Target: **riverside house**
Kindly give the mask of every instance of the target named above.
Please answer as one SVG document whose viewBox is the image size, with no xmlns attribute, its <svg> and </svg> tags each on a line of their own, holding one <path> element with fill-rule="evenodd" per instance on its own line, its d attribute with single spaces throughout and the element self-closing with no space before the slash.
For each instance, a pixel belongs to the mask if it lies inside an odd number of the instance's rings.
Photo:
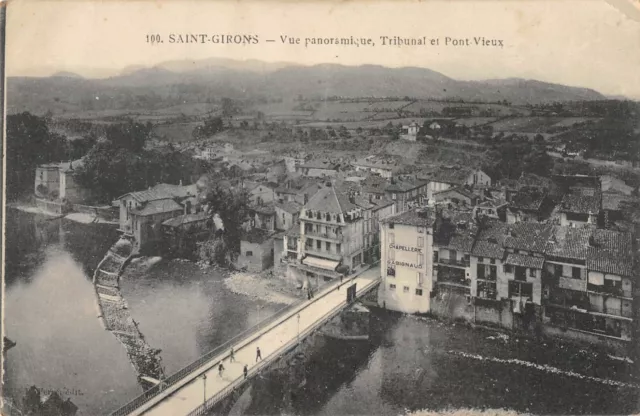
<svg viewBox="0 0 640 416">
<path fill-rule="evenodd" d="M 167 220 L 181 215 L 195 213 L 197 206 L 196 196 L 197 194 L 196 185 L 187 186 L 166 184 L 159 184 L 146 190 L 128 193 L 116 199 L 113 203 L 120 208 L 119 225 L 119 231 L 134 238 L 134 250 L 138 251 L 161 241 L 163 237 L 162 223 Z"/>
</svg>

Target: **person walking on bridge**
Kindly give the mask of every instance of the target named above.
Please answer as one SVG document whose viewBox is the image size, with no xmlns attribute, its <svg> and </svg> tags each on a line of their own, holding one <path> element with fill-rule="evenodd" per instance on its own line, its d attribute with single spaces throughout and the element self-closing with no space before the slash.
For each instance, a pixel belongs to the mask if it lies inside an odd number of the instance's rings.
<svg viewBox="0 0 640 416">
<path fill-rule="evenodd" d="M 256 362 L 259 362 L 257 361 L 262 360 L 261 352 L 259 347 L 257 347 L 256 354 Z"/>
<path fill-rule="evenodd" d="M 235 362 L 235 360 L 234 351 L 233 346 L 230 351 L 230 362 Z"/>
<path fill-rule="evenodd" d="M 218 367 L 219 375 L 222 379 L 222 374 L 224 370 L 224 367 L 222 362 L 221 361 Z"/>
<path fill-rule="evenodd" d="M 248 374 L 248 365 L 245 364 L 243 369 L 244 379 L 246 379 Z"/>
</svg>

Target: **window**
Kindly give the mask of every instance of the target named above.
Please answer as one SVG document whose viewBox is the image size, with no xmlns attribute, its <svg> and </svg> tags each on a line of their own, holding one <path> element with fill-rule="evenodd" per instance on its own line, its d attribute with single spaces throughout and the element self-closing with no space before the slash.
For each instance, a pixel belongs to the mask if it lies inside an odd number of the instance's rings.
<svg viewBox="0 0 640 416">
<path fill-rule="evenodd" d="M 485 279 L 485 265 L 483 264 L 477 264 L 477 279 L 481 279 L 481 280 Z"/>
<path fill-rule="evenodd" d="M 514 253 L 517 254 L 519 254 L 519 250 L 518 249 L 514 249 Z"/>
<path fill-rule="evenodd" d="M 253 255 L 252 251 L 246 251 L 245 255 L 248 257 L 254 256 Z"/>
<path fill-rule="evenodd" d="M 468 254 L 464 254 L 464 262 L 467 264 L 471 263 L 470 262 L 470 255 Z"/>
<path fill-rule="evenodd" d="M 394 284 L 390 284 L 389 286 L 390 290 L 395 291 L 396 287 L 396 285 Z"/>
<path fill-rule="evenodd" d="M 505 263 L 504 268 L 504 272 L 507 273 L 512 273 L 512 266 L 510 265 L 506 265 Z"/>
<path fill-rule="evenodd" d="M 555 277 L 559 277 L 562 276 L 562 272 L 563 268 L 562 265 L 558 265 L 556 264 L 552 267 L 554 267 L 554 275 Z"/>
<path fill-rule="evenodd" d="M 433 261 L 434 263 L 438 263 L 439 259 L 439 253 L 438 251 L 434 251 L 433 254 Z"/>
<path fill-rule="evenodd" d="M 420 227 L 418 229 L 418 233 L 424 233 L 424 228 Z"/>
<path fill-rule="evenodd" d="M 535 279 L 536 275 L 536 269 L 532 268 L 530 268 L 529 271 L 529 275 L 530 277 L 534 277 Z"/>
<path fill-rule="evenodd" d="M 322 217 L 320 212 L 317 212 L 316 215 L 316 219 L 321 220 L 322 218 L 320 217 Z"/>
<path fill-rule="evenodd" d="M 316 240 L 316 247 L 319 251 L 321 248 L 321 242 L 320 240 Z"/>
<path fill-rule="evenodd" d="M 341 223 L 341 216 L 339 215 L 336 216 L 336 221 L 337 223 Z"/>
<path fill-rule="evenodd" d="M 396 200 L 397 196 L 396 193 L 392 193 L 392 200 Z"/>
<path fill-rule="evenodd" d="M 340 254 L 341 252 L 341 245 L 340 243 L 336 243 L 336 253 Z"/>
<path fill-rule="evenodd" d="M 403 288 L 403 292 L 406 293 L 408 293 L 410 289 L 408 286 L 404 286 Z"/>
<path fill-rule="evenodd" d="M 390 244 L 394 244 L 395 242 L 395 237 L 394 233 L 389 233 L 389 240 Z"/>
<path fill-rule="evenodd" d="M 417 289 L 416 288 L 415 293 L 418 296 L 422 296 L 423 294 L 423 290 L 421 289 Z"/>
<path fill-rule="evenodd" d="M 417 247 L 422 248 L 424 245 L 424 238 L 422 237 L 418 237 L 417 243 Z"/>
<path fill-rule="evenodd" d="M 330 242 L 326 242 L 325 247 L 325 248 L 328 253 L 331 249 L 331 244 Z"/>
<path fill-rule="evenodd" d="M 497 278 L 497 268 L 495 265 L 491 265 L 490 267 L 489 265 L 489 275 L 484 277 L 486 278 L 486 279 L 495 281 Z"/>
<path fill-rule="evenodd" d="M 419 268 L 422 268 L 423 266 L 423 257 L 422 253 L 416 253 L 417 258 L 417 262 L 416 262 Z"/>
<path fill-rule="evenodd" d="M 478 263 L 482 263 L 484 262 L 484 258 L 482 257 L 478 257 Z"/>
<path fill-rule="evenodd" d="M 395 272 L 395 266 L 392 264 L 388 264 L 387 269 L 387 276 L 391 277 L 395 277 L 396 273 Z"/>
<path fill-rule="evenodd" d="M 326 221 L 331 221 L 331 214 L 327 213 L 326 216 Z"/>
<path fill-rule="evenodd" d="M 572 267 L 572 278 L 575 279 L 581 279 L 581 269 L 577 267 Z"/>
<path fill-rule="evenodd" d="M 388 228 L 390 229 L 394 229 L 394 223 L 389 223 Z"/>
<path fill-rule="evenodd" d="M 494 265 L 495 263 L 496 265 L 496 260 L 494 259 L 490 259 L 490 264 Z"/>
<path fill-rule="evenodd" d="M 423 274 L 422 272 L 418 272 L 417 275 L 417 285 L 418 287 L 422 287 L 423 283 Z"/>
</svg>

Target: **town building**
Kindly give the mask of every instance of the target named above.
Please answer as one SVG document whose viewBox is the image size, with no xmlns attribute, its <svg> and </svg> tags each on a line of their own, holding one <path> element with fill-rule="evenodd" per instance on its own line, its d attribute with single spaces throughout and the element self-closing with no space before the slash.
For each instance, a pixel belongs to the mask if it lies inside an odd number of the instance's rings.
<svg viewBox="0 0 640 416">
<path fill-rule="evenodd" d="M 450 290 L 465 294 L 469 293 L 471 283 L 470 276 L 470 257 L 477 231 L 476 223 L 472 217 L 472 211 L 450 210 L 436 209 L 437 214 L 433 231 L 433 279 L 439 289 Z"/>
<path fill-rule="evenodd" d="M 390 216 L 380 220 L 380 240 L 382 249 L 380 265 L 380 270 L 382 278 L 378 294 L 378 305 L 384 308 L 405 313 L 428 313 L 431 309 L 431 293 L 433 289 L 432 271 L 433 267 L 432 247 L 433 237 L 432 232 L 435 219 L 433 210 L 426 209 L 421 211 L 413 210 Z"/>
<path fill-rule="evenodd" d="M 535 188 L 523 187 L 516 194 L 511 197 L 506 214 L 506 222 L 511 224 L 519 222 L 524 222 L 531 221 L 540 222 L 548 218 L 553 208 L 553 204 L 545 191 Z"/>
<path fill-rule="evenodd" d="M 72 204 L 76 204 L 81 203 L 91 196 L 91 190 L 81 187 L 75 180 L 74 175 L 77 169 L 83 165 L 83 159 L 78 160 L 58 163 L 51 163 L 37 166 L 36 170 L 34 191 L 35 197 L 55 201 L 68 202 Z"/>
<path fill-rule="evenodd" d="M 266 184 L 262 183 L 257 183 L 248 181 L 244 181 L 242 185 L 244 189 L 246 189 L 249 196 L 249 200 L 251 203 L 258 204 L 272 203 L 276 198 L 274 189 Z"/>
<path fill-rule="evenodd" d="M 417 180 L 413 181 L 392 179 L 390 184 L 385 187 L 384 191 L 386 198 L 392 200 L 395 204 L 395 209 L 398 213 L 406 211 L 423 203 L 427 194 L 427 182 Z"/>
<path fill-rule="evenodd" d="M 433 195 L 434 204 L 442 204 L 447 206 L 463 208 L 469 208 L 475 206 L 480 198 L 463 187 L 456 187 L 445 190 L 436 192 Z"/>
<path fill-rule="evenodd" d="M 285 231 L 294 226 L 298 222 L 301 209 L 302 205 L 295 202 L 275 202 L 275 229 Z"/>
<path fill-rule="evenodd" d="M 402 131 L 400 137 L 401 139 L 411 141 L 416 141 L 420 128 L 420 127 L 415 121 L 407 125 L 403 125 L 402 127 Z"/>
<path fill-rule="evenodd" d="M 453 187 L 467 186 L 474 187 L 490 187 L 492 182 L 491 177 L 486 173 L 479 169 L 472 170 L 461 168 L 453 168 L 447 167 L 418 178 L 428 181 L 427 193 L 427 197 L 431 202 L 434 193 L 441 191 L 447 190 Z"/>
<path fill-rule="evenodd" d="M 256 273 L 263 271 L 273 266 L 274 258 L 274 245 L 273 232 L 266 229 L 256 228 L 250 228 L 243 230 L 241 235 L 240 248 L 240 253 L 235 263 L 238 269 Z"/>
<path fill-rule="evenodd" d="M 602 195 L 599 189 L 587 187 L 572 187 L 564 194 L 558 207 L 558 211 L 560 215 L 560 221 L 561 225 L 574 227 L 589 224 L 597 224 L 597 219 L 602 207 Z"/>
<path fill-rule="evenodd" d="M 134 250 L 140 250 L 159 242 L 163 239 L 162 223 L 171 218 L 184 214 L 189 214 L 197 212 L 197 190 L 195 185 L 188 186 L 165 184 L 160 184 L 143 191 L 131 192 L 121 196 L 114 201 L 114 205 L 118 206 L 120 210 L 119 221 L 119 231 L 133 238 L 134 244 Z"/>
<path fill-rule="evenodd" d="M 303 207 L 300 213 L 300 225 L 299 262 L 289 264 L 290 272 L 296 275 L 296 279 L 300 281 L 306 279 L 310 281 L 315 278 L 317 283 L 320 278 L 327 280 L 338 278 L 340 274 L 335 270 L 340 266 L 349 271 L 356 269 L 363 263 L 363 233 L 364 222 L 362 209 L 356 205 L 354 197 L 349 197 L 330 185 L 319 190 Z"/>
<path fill-rule="evenodd" d="M 338 165 L 336 164 L 325 161 L 313 160 L 304 163 L 296 166 L 296 172 L 309 177 L 335 177 L 338 172 Z"/>
<path fill-rule="evenodd" d="M 288 202 L 295 202 L 302 205 L 308 202 L 309 198 L 313 196 L 323 186 L 317 179 L 313 179 L 300 177 L 290 178 L 284 181 L 284 183 L 277 187 L 274 191 L 276 196 L 276 200 L 281 203 Z"/>
<path fill-rule="evenodd" d="M 376 174 L 383 178 L 389 179 L 400 170 L 401 167 L 391 162 L 388 163 L 383 161 L 362 160 L 353 163 L 353 166 L 356 172 L 368 172 Z"/>
</svg>

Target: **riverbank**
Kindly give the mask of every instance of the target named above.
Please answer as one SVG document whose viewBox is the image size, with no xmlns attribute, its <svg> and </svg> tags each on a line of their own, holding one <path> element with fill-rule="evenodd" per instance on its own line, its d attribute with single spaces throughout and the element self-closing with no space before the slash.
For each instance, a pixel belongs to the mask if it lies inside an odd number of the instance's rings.
<svg viewBox="0 0 640 416">
<path fill-rule="evenodd" d="M 302 291 L 291 287 L 291 284 L 281 279 L 274 277 L 268 277 L 268 272 L 261 274 L 256 274 L 244 272 L 231 272 L 230 276 L 224 279 L 224 283 L 227 288 L 234 293 L 242 295 L 272 303 L 284 304 L 289 305 L 294 303 L 303 298 Z"/>
<path fill-rule="evenodd" d="M 61 214 L 48 211 L 34 205 L 19 203 L 11 203 L 6 206 L 23 212 L 50 217 L 51 219 L 62 218 L 82 224 L 102 224 L 117 225 L 119 222 L 105 220 L 105 219 L 95 215 L 78 212 L 74 212 L 66 214 Z"/>
</svg>

